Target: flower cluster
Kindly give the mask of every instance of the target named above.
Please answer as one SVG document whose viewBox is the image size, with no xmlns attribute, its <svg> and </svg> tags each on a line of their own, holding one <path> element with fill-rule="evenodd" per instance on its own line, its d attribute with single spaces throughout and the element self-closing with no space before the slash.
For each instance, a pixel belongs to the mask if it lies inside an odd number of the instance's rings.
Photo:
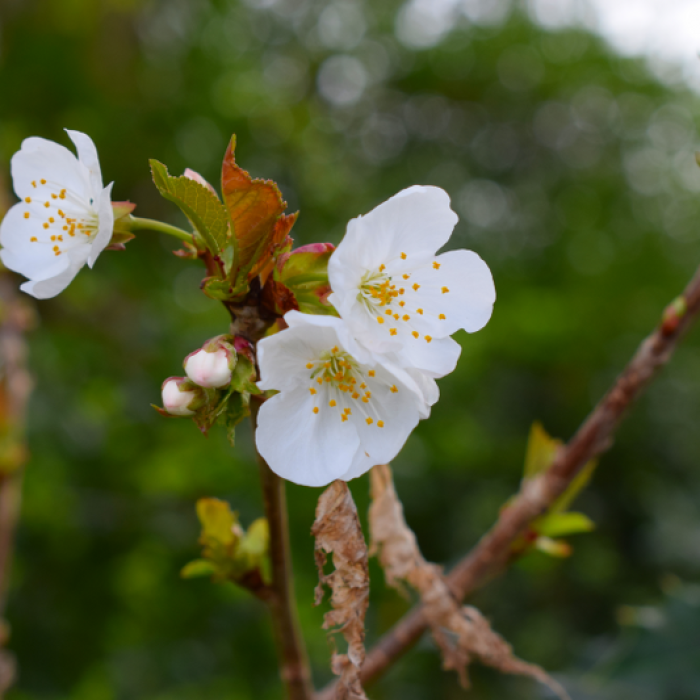
<svg viewBox="0 0 700 700">
<path fill-rule="evenodd" d="M 488 266 L 478 255 L 465 249 L 436 254 L 446 244 L 457 221 L 446 193 L 437 187 L 414 186 L 399 193 L 364 216 L 350 221 L 345 237 L 330 258 L 327 271 L 332 292 L 328 299 L 341 317 L 317 316 L 291 311 L 284 316 L 288 328 L 258 342 L 259 388 L 280 392 L 267 399 L 260 410 L 256 441 L 258 449 L 274 471 L 290 481 L 309 486 L 323 486 L 335 479 L 350 480 L 395 457 L 420 419 L 427 417 L 439 394 L 435 380 L 454 370 L 461 348 L 450 336 L 460 329 L 475 333 L 489 321 L 495 299 L 495 286 Z"/>
</svg>

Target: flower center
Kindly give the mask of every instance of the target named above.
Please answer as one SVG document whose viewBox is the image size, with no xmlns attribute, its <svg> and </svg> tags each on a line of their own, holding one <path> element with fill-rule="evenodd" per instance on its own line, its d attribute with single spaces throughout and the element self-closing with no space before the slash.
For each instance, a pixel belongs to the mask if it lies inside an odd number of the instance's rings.
<svg viewBox="0 0 700 700">
<path fill-rule="evenodd" d="M 375 424 L 380 428 L 384 427 L 384 420 L 376 420 L 370 413 L 371 409 L 372 390 L 370 383 L 377 383 L 375 369 L 364 370 L 351 355 L 335 346 L 331 349 L 321 353 L 318 359 L 307 363 L 306 367 L 310 372 L 311 385 L 309 389 L 311 395 L 316 396 L 331 409 L 338 409 L 341 421 L 345 422 L 349 420 L 354 408 L 367 425 Z M 391 393 L 398 393 L 398 388 L 394 384 L 390 388 Z M 321 410 L 316 404 L 313 408 L 313 414 L 318 414 Z"/>
<path fill-rule="evenodd" d="M 30 242 L 46 245 L 50 245 L 55 255 L 58 256 L 75 246 L 90 240 L 97 233 L 99 226 L 99 217 L 92 207 L 92 200 L 88 203 L 65 188 L 54 187 L 44 179 L 32 182 L 33 188 L 37 190 L 37 195 L 24 197 L 24 202 L 29 205 L 34 204 L 31 211 L 24 212 L 24 219 L 39 218 L 45 235 L 30 237 Z"/>
</svg>

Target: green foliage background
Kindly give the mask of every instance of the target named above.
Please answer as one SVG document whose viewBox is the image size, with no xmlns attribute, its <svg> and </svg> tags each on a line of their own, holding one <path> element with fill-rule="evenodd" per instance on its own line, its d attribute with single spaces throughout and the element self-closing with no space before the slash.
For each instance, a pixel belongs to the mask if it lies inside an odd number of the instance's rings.
<svg viewBox="0 0 700 700">
<path fill-rule="evenodd" d="M 267 0 L 245 4 L 229 0 L 4 0 L 0 5 L 0 174 L 25 136 L 38 135 L 67 144 L 64 127 L 87 131 L 98 145 L 105 181 L 115 180 L 115 198 L 137 202 L 137 215 L 185 223 L 149 182 L 148 158 L 157 158 L 176 174 L 191 166 L 214 183 L 229 136 L 238 135 L 237 160 L 254 175 L 275 178 L 299 219 L 294 231 L 297 243 L 340 239 L 347 221 L 413 183 L 440 185 L 448 191 L 461 220 L 450 245 L 475 249 L 493 269 L 498 295 L 493 319 L 481 333 L 458 337 L 464 348 L 457 372 L 440 382 L 442 398 L 394 463 L 398 490 L 426 557 L 449 565 L 477 541 L 518 486 L 529 425 L 539 418 L 551 434 L 568 438 L 699 262 L 700 171 L 693 163 L 700 101 L 667 72 L 663 83 L 638 60 L 615 56 L 599 39 L 581 29 L 546 30 L 532 23 L 521 4 L 468 2 L 435 46 L 414 47 L 431 25 L 416 26 L 397 0 Z M 37 304 L 42 323 L 31 339 L 31 364 L 37 380 L 28 425 L 31 450 L 8 614 L 21 673 L 12 700 L 209 700 L 280 697 L 270 629 L 262 606 L 235 588 L 179 579 L 180 566 L 197 556 L 194 501 L 203 495 L 228 499 L 246 525 L 262 513 L 250 436 L 241 428 L 238 448 L 231 451 L 221 430 L 204 439 L 189 421 L 163 419 L 150 408 L 165 377 L 180 374 L 182 357 L 227 327 L 225 311 L 198 291 L 202 270 L 171 255 L 172 241 L 145 232 L 122 253 L 106 253 L 57 299 Z M 514 646 L 517 653 L 556 672 L 576 698 L 689 700 L 700 696 L 699 654 L 700 500 L 698 421 L 700 414 L 700 343 L 696 330 L 632 414 L 576 507 L 597 521 L 597 531 L 573 538 L 574 556 L 562 562 L 531 556 L 474 599 Z M 309 531 L 318 489 L 289 486 L 298 600 L 318 685 L 329 679 L 328 648 L 320 627 L 323 610 L 311 608 L 315 575 Z M 375 699 L 462 698 L 455 677 L 445 674 L 427 638 L 369 692 Z M 376 639 L 410 604 L 384 588 L 380 570 L 373 564 L 368 639 Z M 472 698 L 545 698 L 531 682 L 474 668 Z M 367 511 L 367 477 L 351 483 L 360 511 Z"/>
</svg>

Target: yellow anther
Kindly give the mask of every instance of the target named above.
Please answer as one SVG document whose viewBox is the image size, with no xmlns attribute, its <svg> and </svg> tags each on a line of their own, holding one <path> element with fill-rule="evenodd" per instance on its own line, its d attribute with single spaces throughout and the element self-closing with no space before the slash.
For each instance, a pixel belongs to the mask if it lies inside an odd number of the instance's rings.
<svg viewBox="0 0 700 700">
<path fill-rule="evenodd" d="M 367 417 L 366 419 L 366 423 L 369 425 L 371 425 L 373 423 L 373 419 L 371 417 Z"/>
<path fill-rule="evenodd" d="M 30 218 L 30 216 L 29 212 L 25 212 L 24 214 L 24 218 L 26 219 Z"/>
<path fill-rule="evenodd" d="M 347 415 L 343 413 L 342 415 L 341 413 L 341 421 L 344 422 L 348 420 Z"/>
<path fill-rule="evenodd" d="M 410 320 L 410 316 L 406 314 L 401 318 L 405 321 L 406 321 Z"/>
<path fill-rule="evenodd" d="M 407 257 L 407 256 L 405 252 L 402 252 L 401 255 L 401 259 L 405 260 Z"/>
<path fill-rule="evenodd" d="M 59 217 L 64 218 L 65 216 L 64 212 L 63 211 L 59 209 L 58 211 Z"/>
<path fill-rule="evenodd" d="M 41 179 L 40 181 L 42 185 L 45 185 L 47 181 L 45 179 Z"/>
<path fill-rule="evenodd" d="M 78 223 L 77 226 L 78 229 L 82 229 L 83 228 L 83 224 L 82 223 Z"/>
<path fill-rule="evenodd" d="M 403 279 L 408 280 L 410 278 L 410 274 L 403 274 Z"/>
<path fill-rule="evenodd" d="M 57 246 L 53 246 L 53 250 L 56 251 L 60 250 L 59 249 L 59 247 Z"/>
<path fill-rule="evenodd" d="M 413 331 L 412 334 L 415 339 L 419 338 L 419 333 L 417 331 Z"/>
<path fill-rule="evenodd" d="M 416 283 L 412 287 L 414 291 L 417 291 L 420 287 L 420 285 Z"/>
<path fill-rule="evenodd" d="M 390 388 L 390 390 L 392 393 L 396 393 L 398 392 L 398 388 L 394 385 L 393 384 Z"/>
<path fill-rule="evenodd" d="M 31 237 L 30 240 L 32 242 L 37 242 L 37 237 Z"/>
<path fill-rule="evenodd" d="M 65 195 L 66 191 L 65 189 L 62 189 L 59 194 L 59 198 L 64 199 L 65 199 Z"/>
<path fill-rule="evenodd" d="M 54 223 L 55 221 L 56 220 L 52 217 L 50 217 L 48 221 L 50 222 L 48 223 Z"/>
<path fill-rule="evenodd" d="M 373 377 L 375 376 L 375 370 L 369 370 L 368 372 L 368 376 Z"/>
<path fill-rule="evenodd" d="M 362 399 L 362 400 L 364 403 L 368 403 L 369 402 L 369 398 L 367 396 L 363 396 Z"/>
<path fill-rule="evenodd" d="M 346 392 L 348 392 L 350 388 L 346 385 L 342 385 L 342 384 L 338 387 L 341 391 Z"/>
<path fill-rule="evenodd" d="M 344 409 L 344 413 L 347 415 L 351 415 L 351 409 L 348 407 Z"/>
<path fill-rule="evenodd" d="M 306 368 L 308 369 L 312 369 L 314 367 L 314 363 L 310 362 L 306 364 Z"/>
<path fill-rule="evenodd" d="M 48 229 L 49 228 L 49 224 L 48 223 L 44 223 L 43 226 L 44 229 Z"/>
<path fill-rule="evenodd" d="M 26 197 L 25 200 L 26 203 L 31 203 L 31 197 Z"/>
<path fill-rule="evenodd" d="M 392 315 L 392 311 L 389 309 L 388 308 L 385 312 L 385 314 L 390 316 Z"/>
<path fill-rule="evenodd" d="M 37 181 L 33 181 L 31 182 L 32 186 L 36 188 L 37 187 L 36 182 Z"/>
<path fill-rule="evenodd" d="M 403 301 L 399 301 L 398 303 L 400 307 L 404 307 L 405 306 L 405 302 Z"/>
<path fill-rule="evenodd" d="M 55 256 L 59 256 L 61 253 L 60 249 L 55 251 Z"/>
<path fill-rule="evenodd" d="M 379 272 L 383 272 L 386 268 L 384 264 L 381 264 L 379 268 Z"/>
<path fill-rule="evenodd" d="M 395 320 L 399 320 L 399 314 L 394 314 L 393 317 Z"/>
<path fill-rule="evenodd" d="M 338 372 L 335 376 L 335 380 L 339 382 L 340 381 L 343 379 L 343 374 L 342 372 Z"/>
<path fill-rule="evenodd" d="M 377 319 L 378 323 L 383 324 L 384 322 L 384 318 L 380 316 L 378 316 Z"/>
<path fill-rule="evenodd" d="M 422 308 L 418 308 L 416 311 L 418 314 L 423 315 L 423 310 Z"/>
<path fill-rule="evenodd" d="M 405 293 L 405 289 L 403 288 L 401 288 L 398 290 L 399 294 L 403 295 Z"/>
<path fill-rule="evenodd" d="M 384 427 L 384 422 L 380 420 L 377 423 L 377 427 L 382 428 Z"/>
<path fill-rule="evenodd" d="M 352 394 L 352 398 L 355 399 L 359 398 L 359 393 L 356 393 L 356 392 Z"/>
<path fill-rule="evenodd" d="M 365 397 L 369 398 L 368 399 L 372 396 L 370 391 L 366 391 L 365 393 Z"/>
<path fill-rule="evenodd" d="M 51 196 L 52 199 L 56 199 L 57 197 L 57 195 L 52 193 Z"/>
<path fill-rule="evenodd" d="M 426 335 L 425 338 L 426 342 L 430 343 L 432 341 L 432 337 L 428 335 Z"/>
<path fill-rule="evenodd" d="M 62 242 L 63 240 L 63 239 L 62 235 L 58 235 L 57 239 Z"/>
<path fill-rule="evenodd" d="M 322 384 L 323 383 L 323 379 L 322 377 L 318 377 L 316 380 L 318 384 Z"/>
<path fill-rule="evenodd" d="M 325 376 L 324 379 L 325 382 L 330 383 L 332 379 L 331 378 L 330 376 Z"/>
<path fill-rule="evenodd" d="M 56 240 L 56 236 L 54 235 L 53 234 L 50 238 L 51 241 L 55 241 Z M 45 223 L 44 226 L 45 228 L 49 228 L 48 227 Z"/>
<path fill-rule="evenodd" d="M 435 269 L 439 269 L 441 265 L 441 264 L 436 261 L 434 262 L 433 263 L 433 268 Z"/>
<path fill-rule="evenodd" d="M 329 402 L 329 406 L 331 407 L 335 407 L 337 405 L 335 400 L 332 400 L 332 398 Z"/>
<path fill-rule="evenodd" d="M 46 207 L 44 208 L 49 208 L 50 206 L 50 202 L 46 201 L 48 202 L 45 202 L 44 206 Z"/>
<path fill-rule="evenodd" d="M 445 320 L 446 318 L 445 314 L 439 314 L 439 319 L 441 320 Z"/>
<path fill-rule="evenodd" d="M 395 328 L 391 328 L 390 331 L 390 335 L 395 336 L 393 335 L 397 335 L 397 329 Z"/>
<path fill-rule="evenodd" d="M 319 408 L 318 407 L 314 407 L 313 409 L 313 413 L 316 414 L 320 413 L 319 412 Z"/>
<path fill-rule="evenodd" d="M 331 363 L 329 362 L 325 362 L 324 365 L 325 368 L 327 369 L 331 368 Z"/>
<path fill-rule="evenodd" d="M 331 351 L 333 353 L 337 353 L 339 350 L 337 346 L 334 346 Z"/>
<path fill-rule="evenodd" d="M 356 385 L 357 381 L 354 377 L 351 377 L 349 381 L 350 381 L 350 384 L 354 385 L 355 383 Z"/>
<path fill-rule="evenodd" d="M 309 387 L 309 390 L 311 395 L 315 395 L 317 392 L 315 388 L 311 387 Z"/>
<path fill-rule="evenodd" d="M 443 294 L 450 292 L 449 291 L 449 289 L 447 287 L 443 286 L 441 290 Z"/>
<path fill-rule="evenodd" d="M 367 385 L 363 382 L 364 383 L 360 384 L 360 389 L 366 389 L 367 387 Z"/>
</svg>

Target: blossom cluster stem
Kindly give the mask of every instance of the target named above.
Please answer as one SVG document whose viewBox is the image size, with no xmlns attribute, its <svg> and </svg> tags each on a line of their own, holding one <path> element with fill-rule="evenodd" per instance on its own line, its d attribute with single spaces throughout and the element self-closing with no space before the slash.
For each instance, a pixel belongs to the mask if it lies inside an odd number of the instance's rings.
<svg viewBox="0 0 700 700">
<path fill-rule="evenodd" d="M 270 532 L 270 554 L 272 577 L 271 591 L 266 600 L 270 611 L 280 662 L 280 672 L 288 700 L 312 700 L 314 695 L 308 658 L 298 620 L 294 591 L 285 485 L 284 480 L 272 472 L 265 460 L 258 453 L 258 460 L 265 510 Z M 257 426 L 257 415 L 261 402 L 253 397 L 251 401 L 251 419 L 254 431 Z"/>
<path fill-rule="evenodd" d="M 149 230 L 167 234 L 189 243 L 194 243 L 193 235 L 179 228 L 169 224 L 155 220 L 144 218 L 135 217 L 131 216 L 129 220 L 129 228 L 134 231 L 139 230 Z"/>
<path fill-rule="evenodd" d="M 683 293 L 667 307 L 656 330 L 644 340 L 622 373 L 565 446 L 560 450 L 548 470 L 536 478 L 524 482 L 518 495 L 510 505 L 502 511 L 497 521 L 470 552 L 456 565 L 447 577 L 447 582 L 457 598 L 461 600 L 505 570 L 512 559 L 512 546 L 534 518 L 540 515 L 563 493 L 585 464 L 611 447 L 615 431 L 627 410 L 670 358 L 684 334 L 700 314 L 700 267 Z M 416 643 L 428 626 L 423 614 L 423 605 L 417 605 L 388 632 L 379 641 L 368 653 L 361 671 L 361 682 L 366 685 L 381 675 Z M 317 694 L 316 700 L 332 700 L 335 696 L 334 682 Z"/>
</svg>

